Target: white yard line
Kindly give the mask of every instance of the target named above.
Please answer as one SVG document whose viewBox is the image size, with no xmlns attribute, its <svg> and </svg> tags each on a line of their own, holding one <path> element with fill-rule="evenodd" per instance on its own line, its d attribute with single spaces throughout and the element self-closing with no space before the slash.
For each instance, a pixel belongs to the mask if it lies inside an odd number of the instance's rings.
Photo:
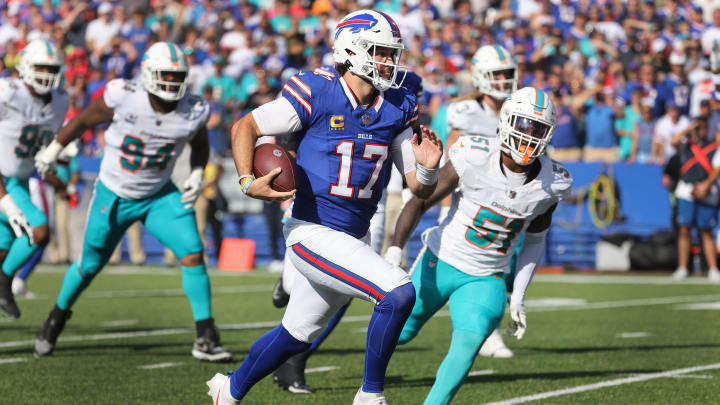
<svg viewBox="0 0 720 405">
<path fill-rule="evenodd" d="M 9 358 L 5 359 L 0 359 L 0 364 L 8 364 L 15 363 L 24 362 L 28 360 L 27 358 Z"/>
<path fill-rule="evenodd" d="M 649 336 L 649 333 L 645 332 L 624 332 L 616 335 L 616 337 L 621 338 L 641 338 Z"/>
<path fill-rule="evenodd" d="M 678 376 L 679 375 L 714 369 L 720 369 L 720 363 L 679 369 L 641 375 L 579 386 L 557 390 L 531 395 L 513 398 L 497 402 L 487 403 L 484 405 L 511 405 L 518 404 L 566 395 L 580 393 L 610 387 L 662 378 Z"/>
<path fill-rule="evenodd" d="M 181 289 L 164 289 L 160 290 L 129 290 L 107 291 L 91 291 L 83 295 L 83 297 L 99 299 L 112 298 L 125 298 L 148 297 L 180 296 L 184 296 L 185 292 Z M 222 287 L 212 287 L 212 294 L 223 294 L 246 293 L 265 292 L 272 291 L 273 285 L 268 284 L 266 285 L 232 286 Z"/>
<path fill-rule="evenodd" d="M 113 321 L 102 322 L 99 326 L 108 327 L 119 327 L 136 325 L 139 321 L 137 320 L 117 320 Z"/>
<path fill-rule="evenodd" d="M 163 362 L 165 363 L 160 363 L 147 365 L 139 366 L 135 367 L 138 369 L 150 370 L 151 369 L 157 369 L 173 367 L 179 366 L 185 364 L 182 362 Z"/>
<path fill-rule="evenodd" d="M 570 274 L 554 275 L 538 274 L 534 276 L 533 282 L 564 283 L 575 284 L 635 284 L 658 285 L 699 285 L 708 286 L 708 279 L 705 277 L 691 277 L 683 281 L 676 281 L 671 279 L 669 272 L 667 276 L 659 275 L 644 275 L 640 276 L 636 275 L 614 275 L 592 274 Z"/>
<path fill-rule="evenodd" d="M 489 375 L 494 374 L 495 371 L 490 369 L 486 369 L 484 370 L 479 370 L 471 371 L 468 373 L 468 377 L 472 376 L 476 376 Z"/>
<path fill-rule="evenodd" d="M 553 306 L 539 307 L 533 307 L 529 301 L 526 307 L 526 311 L 537 312 L 563 310 L 605 309 L 660 305 L 699 302 L 715 301 L 720 300 L 720 295 L 698 295 L 640 299 L 602 302 L 588 303 L 576 305 Z"/>
<path fill-rule="evenodd" d="M 680 379 L 711 379 L 715 378 L 711 375 L 703 374 L 684 374 L 680 375 L 676 375 L 667 378 Z M 646 375 L 649 373 L 611 373 L 607 375 L 609 376 L 626 377 L 630 377 Z"/>
<path fill-rule="evenodd" d="M 341 368 L 338 366 L 320 366 L 322 367 L 309 368 L 305 369 L 305 373 L 313 373 L 326 372 L 336 370 Z"/>
</svg>

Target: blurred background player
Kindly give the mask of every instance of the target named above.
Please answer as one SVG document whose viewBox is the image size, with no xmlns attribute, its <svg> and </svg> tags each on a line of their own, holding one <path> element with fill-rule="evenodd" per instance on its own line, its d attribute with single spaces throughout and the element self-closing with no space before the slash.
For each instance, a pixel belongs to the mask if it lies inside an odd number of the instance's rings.
<svg viewBox="0 0 720 405">
<path fill-rule="evenodd" d="M 548 94 L 538 89 L 526 87 L 513 94 L 503 105 L 500 113 L 499 132 L 500 141 L 485 137 L 463 137 L 450 148 L 450 159 L 441 170 L 438 186 L 432 197 L 424 201 L 415 197 L 408 202 L 400 215 L 392 245 L 399 247 L 405 244 L 424 212 L 437 201 L 454 192 L 453 204 L 447 218 L 438 226 L 429 229 L 423 236 L 424 246 L 410 273 L 418 298 L 399 339 L 399 344 L 405 344 L 415 337 L 425 322 L 449 301 L 453 332 L 449 351 L 439 368 L 433 386 L 424 403 L 428 405 L 447 404 L 452 400 L 470 369 L 480 346 L 499 325 L 505 311 L 506 287 L 501 275 L 508 272 L 518 235 L 525 233 L 525 239 L 517 260 L 518 270 L 510 303 L 510 312 L 514 322 L 514 334 L 521 340 L 526 326 L 524 303 L 525 293 L 544 251 L 546 235 L 557 203 L 571 192 L 572 180 L 569 172 L 544 154 L 556 125 L 555 109 Z"/>
<path fill-rule="evenodd" d="M 416 98 L 394 80 L 406 70 L 398 64 L 404 48 L 397 25 L 385 13 L 361 9 L 348 15 L 337 24 L 334 46 L 335 68 L 298 73 L 285 86 L 281 97 L 254 110 L 233 126 L 233 151 L 242 189 L 250 196 L 267 200 L 286 200 L 295 192 L 280 193 L 271 189 L 269 183 L 279 170 L 257 179 L 251 174 L 254 146 L 259 135 L 277 136 L 298 133 L 297 190 L 292 216 L 285 226 L 286 245 L 293 265 L 302 274 L 293 284 L 287 309 L 280 325 L 267 333 L 254 343 L 240 368 L 228 376 L 217 374 L 208 382 L 209 392 L 216 404 L 237 404 L 253 385 L 293 355 L 307 350 L 335 313 L 354 296 L 376 304 L 369 324 L 364 378 L 352 404 L 386 404 L 384 393 L 385 372 L 400 332 L 414 301 L 414 290 L 403 270 L 388 263 L 367 244 L 369 223 L 389 177 L 389 157 L 400 168 L 411 190 L 421 197 L 428 197 L 435 188 L 442 145 L 433 132 L 423 127 L 421 144 L 410 126 L 415 115 Z"/>
<path fill-rule="evenodd" d="M 31 200 L 35 207 L 43 212 L 48 219 L 50 233 L 49 244 L 38 249 L 32 255 L 23 265 L 17 273 L 12 282 L 12 291 L 14 296 L 21 296 L 25 298 L 34 298 L 35 296 L 27 287 L 27 280 L 41 260 L 47 247 L 50 251 L 51 261 L 58 264 L 58 254 L 64 254 L 65 260 L 70 256 L 69 236 L 67 224 L 69 215 L 69 201 L 75 192 L 75 185 L 79 179 L 78 167 L 75 159 L 78 149 L 76 143 L 71 143 L 61 152 L 55 175 L 49 175 L 47 182 L 43 181 L 37 173 L 33 172 L 28 181 Z M 68 167 L 74 163 L 74 168 Z M 74 175 L 69 174 L 74 169 Z M 61 264 L 68 264 L 61 260 Z"/>
<path fill-rule="evenodd" d="M 60 87 L 61 58 L 54 44 L 46 40 L 33 40 L 20 53 L 20 63 L 16 66 L 21 78 L 0 78 L 0 168 L 7 191 L 33 228 L 32 235 L 19 235 L 8 222 L 8 216 L 0 214 L 0 259 L 4 259 L 0 276 L 0 311 L 13 318 L 17 318 L 21 315 L 11 292 L 12 279 L 17 271 L 40 247 L 47 244 L 49 231 L 46 215 L 33 204 L 29 195 L 28 180 L 33 170 L 33 158 L 40 148 L 50 142 L 60 129 L 69 106 L 69 95 Z"/>
<path fill-rule="evenodd" d="M 141 83 L 119 79 L 109 82 L 103 95 L 67 124 L 50 146 L 36 158 L 36 167 L 41 174 L 47 173 L 54 164 L 61 149 L 87 129 L 99 124 L 112 122 L 105 134 L 106 148 L 89 213 L 84 243 L 80 258 L 68 269 L 55 306 L 50 313 L 35 341 L 35 356 L 51 355 L 58 337 L 71 313 L 70 309 L 82 292 L 105 265 L 121 237 L 132 223 L 140 220 L 151 234 L 180 257 L 184 290 L 189 300 L 198 335 L 191 354 L 199 360 L 217 361 L 230 359 L 232 354 L 221 346 L 211 313 L 210 284 L 203 259 L 203 251 L 192 206 L 202 189 L 203 169 L 208 159 L 208 145 L 206 125 L 209 114 L 208 104 L 202 98 L 186 94 L 188 68 L 184 56 L 176 44 L 159 41 L 147 50 L 142 63 Z M 188 142 L 193 150 L 190 157 L 193 170 L 183 185 L 181 194 L 170 179 L 175 160 Z"/>
</svg>

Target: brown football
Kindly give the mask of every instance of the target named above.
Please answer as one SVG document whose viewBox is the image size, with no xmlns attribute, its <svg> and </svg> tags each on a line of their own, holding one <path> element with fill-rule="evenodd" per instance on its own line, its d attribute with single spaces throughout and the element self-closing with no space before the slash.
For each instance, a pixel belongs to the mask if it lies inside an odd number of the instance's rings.
<svg viewBox="0 0 720 405">
<path fill-rule="evenodd" d="M 295 159 L 283 148 L 274 144 L 266 143 L 258 146 L 255 149 L 253 164 L 253 170 L 256 178 L 264 176 L 274 169 L 280 167 L 283 171 L 271 182 L 271 186 L 275 191 L 284 192 L 294 190 L 296 186 L 295 177 L 297 170 L 295 163 Z"/>
</svg>

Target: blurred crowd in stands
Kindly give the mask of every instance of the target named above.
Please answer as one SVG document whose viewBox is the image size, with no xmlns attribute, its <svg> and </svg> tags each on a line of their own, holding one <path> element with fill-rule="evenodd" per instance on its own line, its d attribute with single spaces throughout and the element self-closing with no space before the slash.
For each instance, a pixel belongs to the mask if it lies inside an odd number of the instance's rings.
<svg viewBox="0 0 720 405">
<path fill-rule="evenodd" d="M 405 63 L 423 78 L 422 120 L 441 133 L 446 132 L 444 111 L 448 102 L 471 91 L 469 72 L 471 54 L 482 44 L 499 43 L 511 51 L 520 67 L 520 86 L 531 85 L 551 92 L 559 108 L 559 127 L 552 142 L 556 158 L 567 161 L 623 161 L 663 165 L 674 152 L 671 136 L 688 126 L 690 118 L 705 116 L 711 122 L 711 136 L 720 124 L 713 97 L 716 83 L 711 72 L 711 51 L 720 37 L 720 10 L 713 1 L 661 0 L 543 0 L 409 0 L 355 1 L 335 0 L 171 0 L 95 2 L 75 0 L 13 0 L 0 2 L 0 76 L 14 75 L 20 49 L 32 38 L 48 38 L 65 51 L 64 85 L 73 98 L 68 119 L 102 93 L 105 83 L 116 77 L 136 77 L 144 50 L 155 41 L 173 41 L 181 45 L 191 64 L 190 80 L 192 92 L 211 100 L 213 108 L 210 130 L 212 149 L 221 156 L 229 153 L 228 125 L 254 107 L 276 96 L 284 80 L 299 70 L 331 64 L 332 34 L 338 18 L 358 8 L 375 8 L 388 13 L 397 21 L 408 49 Z M 103 142 L 102 129 L 85 134 L 83 154 L 99 156 Z"/>
</svg>

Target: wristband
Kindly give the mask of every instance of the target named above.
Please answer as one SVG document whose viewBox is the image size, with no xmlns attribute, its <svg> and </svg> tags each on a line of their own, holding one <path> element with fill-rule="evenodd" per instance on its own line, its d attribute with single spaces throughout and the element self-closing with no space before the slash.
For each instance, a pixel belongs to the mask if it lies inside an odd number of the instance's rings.
<svg viewBox="0 0 720 405">
<path fill-rule="evenodd" d="M 252 183 L 256 180 L 253 178 L 245 177 L 247 178 L 242 179 L 241 183 L 242 191 L 245 194 L 247 194 L 247 191 Z"/>
<path fill-rule="evenodd" d="M 429 169 L 418 163 L 416 165 L 416 178 L 419 183 L 429 186 L 437 183 L 438 176 L 439 172 L 439 168 Z"/>
<path fill-rule="evenodd" d="M 242 180 L 246 178 L 250 178 L 255 179 L 255 176 L 252 174 L 244 174 L 238 177 L 240 178 L 238 179 L 239 183 L 242 183 Z"/>
</svg>

